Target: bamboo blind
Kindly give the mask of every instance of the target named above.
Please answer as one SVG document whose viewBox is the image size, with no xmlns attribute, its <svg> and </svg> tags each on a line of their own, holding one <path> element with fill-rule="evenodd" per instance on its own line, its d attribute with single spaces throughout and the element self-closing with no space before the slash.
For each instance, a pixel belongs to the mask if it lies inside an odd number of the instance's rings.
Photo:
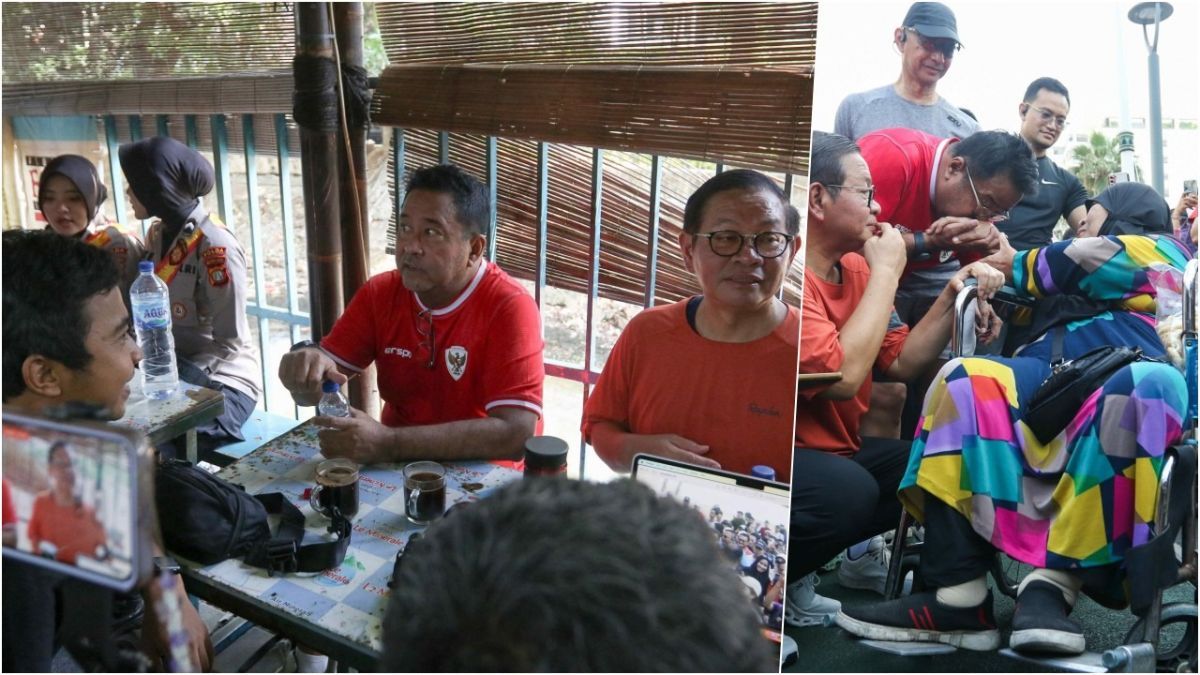
<svg viewBox="0 0 1200 675">
<path fill-rule="evenodd" d="M 292 3 L 206 3 L 6 2 L 3 6 L 3 78 L 6 86 L 13 82 L 42 82 L 64 80 L 140 80 L 288 69 L 294 52 L 294 17 Z"/>
<path fill-rule="evenodd" d="M 531 139 L 690 158 L 768 170 L 807 173 L 813 78 L 806 74 L 789 71 L 710 66 L 442 65 L 405 65 L 386 68 L 376 94 L 377 122 L 388 125 Z"/>
<path fill-rule="evenodd" d="M 639 305 L 645 299 L 649 214 L 650 157 L 616 152 L 604 154 L 599 295 Z M 588 292 L 591 226 L 591 194 L 592 150 L 583 146 L 551 145 L 548 152 L 547 285 L 584 293 Z M 537 276 L 537 143 L 526 140 L 500 138 L 497 149 L 497 263 L 515 277 L 532 280 Z M 678 244 L 684 205 L 688 196 L 714 173 L 712 166 L 678 158 L 663 158 L 656 291 L 653 304 L 672 302 L 701 292 L 692 274 L 685 270 Z M 485 174 L 483 136 L 452 134 L 449 160 L 482 179 Z M 401 178 L 401 185 L 414 168 L 437 163 L 438 149 L 435 131 L 405 131 L 406 175 Z M 785 289 L 785 300 L 799 302 L 798 276 L 794 274 Z M 394 215 L 387 236 L 388 251 L 394 249 Z M 394 167 L 389 159 L 388 174 L 394 180 Z"/>
<path fill-rule="evenodd" d="M 5 83 L 3 90 L 3 106 L 6 115 L 140 114 L 181 114 L 258 113 L 292 112 L 293 74 L 288 70 L 282 72 L 235 75 L 200 78 L 180 78 L 140 81 L 68 81 L 15 84 Z"/>
<path fill-rule="evenodd" d="M 451 2 L 443 3 L 377 3 L 376 9 L 382 38 L 391 64 L 507 63 L 512 64 L 613 64 L 675 66 L 715 65 L 755 67 L 779 67 L 810 73 L 815 57 L 817 3 L 737 2 L 608 2 L 598 3 L 546 2 Z"/>
</svg>

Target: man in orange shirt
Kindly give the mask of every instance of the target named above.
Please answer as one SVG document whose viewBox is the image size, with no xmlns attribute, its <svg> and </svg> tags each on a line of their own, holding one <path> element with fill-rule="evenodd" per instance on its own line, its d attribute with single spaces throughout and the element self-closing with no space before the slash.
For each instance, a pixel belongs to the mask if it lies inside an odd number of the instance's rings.
<svg viewBox="0 0 1200 675">
<path fill-rule="evenodd" d="M 834 134 L 814 132 L 808 206 L 809 240 L 806 258 L 799 372 L 842 372 L 840 382 L 801 389 L 797 406 L 796 449 L 793 459 L 791 532 L 789 538 L 791 569 L 800 579 L 788 593 L 787 619 L 792 626 L 815 625 L 837 604 L 814 595 L 812 573 L 842 549 L 896 526 L 900 508 L 895 493 L 908 461 L 908 443 L 897 439 L 859 438 L 859 423 L 869 404 L 873 368 L 900 382 L 915 378 L 932 367 L 950 339 L 954 299 L 967 277 L 977 278 L 980 297 L 986 299 L 1005 282 L 1003 275 L 981 261 L 961 267 L 940 294 L 928 313 L 911 330 L 898 321 L 893 306 L 897 286 L 907 261 L 905 243 L 898 230 L 875 219 L 879 211 L 868 166 L 853 141 Z"/>
<path fill-rule="evenodd" d="M 620 336 L 584 409 L 582 433 L 611 468 L 627 472 L 636 453 L 646 453 L 746 474 L 756 465 L 769 466 L 782 481 L 789 475 L 795 393 L 793 374 L 796 370 L 799 311 L 776 298 L 798 246 L 799 216 L 774 180 L 751 170 L 726 171 L 708 180 L 687 201 L 679 242 L 687 270 L 695 274 L 704 295 L 646 310 L 634 318 Z"/>
<path fill-rule="evenodd" d="M 34 552 L 41 555 L 43 542 L 54 546 L 54 557 L 61 562 L 75 564 L 79 555 L 99 559 L 105 557 L 106 536 L 93 508 L 82 504 L 75 493 L 75 473 L 71 456 L 65 444 L 60 442 L 53 444 L 48 453 L 48 464 L 51 481 L 50 489 L 38 495 L 34 501 L 27 531 Z"/>
</svg>

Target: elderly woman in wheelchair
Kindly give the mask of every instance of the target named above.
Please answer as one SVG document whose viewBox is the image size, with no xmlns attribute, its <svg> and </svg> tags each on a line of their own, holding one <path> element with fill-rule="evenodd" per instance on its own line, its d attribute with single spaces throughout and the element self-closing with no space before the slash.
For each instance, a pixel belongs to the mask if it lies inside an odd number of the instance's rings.
<svg viewBox="0 0 1200 675">
<path fill-rule="evenodd" d="M 1034 323 L 1049 328 L 1011 357 L 957 358 L 945 365 L 929 390 L 899 496 L 906 509 L 925 523 L 925 553 L 920 560 L 919 577 L 926 591 L 868 606 L 842 609 L 835 621 L 851 634 L 879 640 L 941 642 L 972 650 L 998 649 L 1000 637 L 985 576 L 999 551 L 1035 569 L 1020 582 L 1009 645 L 1019 652 L 1080 654 L 1086 645 L 1081 626 L 1069 616 L 1081 590 L 1105 606 L 1122 607 L 1127 603 L 1127 557 L 1157 534 L 1159 482 L 1166 450 L 1180 439 L 1187 424 L 1188 389 L 1178 368 L 1165 360 L 1164 344 L 1155 330 L 1156 282 L 1171 270 L 1183 270 L 1191 256 L 1185 245 L 1171 236 L 1166 203 L 1147 186 L 1129 183 L 1112 187 L 1094 201 L 1078 238 L 1027 251 L 1002 250 L 994 259 L 1018 297 L 1034 301 Z M 1044 414 L 1031 429 L 1030 402 L 1057 362 L 1068 362 L 1110 344 L 1141 348 L 1141 358 L 1118 368 L 1084 394 L 1080 408 L 1060 415 L 1049 428 Z"/>
</svg>

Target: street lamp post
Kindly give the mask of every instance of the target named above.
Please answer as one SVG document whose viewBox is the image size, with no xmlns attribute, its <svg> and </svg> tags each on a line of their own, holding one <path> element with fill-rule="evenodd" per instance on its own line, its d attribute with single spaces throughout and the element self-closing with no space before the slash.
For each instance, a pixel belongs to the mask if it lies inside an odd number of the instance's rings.
<svg viewBox="0 0 1200 675">
<path fill-rule="evenodd" d="M 1150 132 L 1152 185 L 1159 194 L 1164 194 L 1162 143 L 1162 120 L 1158 54 L 1157 49 L 1160 23 L 1173 14 L 1173 7 L 1169 2 L 1140 2 L 1129 10 L 1128 17 L 1132 22 L 1142 26 L 1144 39 L 1149 51 L 1149 78 L 1150 112 L 1149 128 Z M 1152 40 L 1146 28 L 1150 25 L 1154 26 Z"/>
</svg>

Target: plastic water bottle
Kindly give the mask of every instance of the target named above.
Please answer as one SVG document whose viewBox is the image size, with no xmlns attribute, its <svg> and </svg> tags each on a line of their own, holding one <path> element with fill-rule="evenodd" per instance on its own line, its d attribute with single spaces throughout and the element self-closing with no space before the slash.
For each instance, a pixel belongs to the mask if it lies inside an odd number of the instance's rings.
<svg viewBox="0 0 1200 675">
<path fill-rule="evenodd" d="M 339 384 L 326 379 L 321 386 L 323 394 L 317 405 L 317 410 L 319 415 L 330 417 L 350 417 L 350 404 L 341 392 Z"/>
<path fill-rule="evenodd" d="M 140 366 L 143 384 L 143 394 L 150 399 L 164 399 L 170 397 L 178 386 L 178 374 L 174 348 L 169 291 L 167 286 L 154 272 L 154 264 L 150 261 L 139 262 L 140 275 L 130 287 L 130 298 L 135 328 L 143 356 Z"/>
</svg>

